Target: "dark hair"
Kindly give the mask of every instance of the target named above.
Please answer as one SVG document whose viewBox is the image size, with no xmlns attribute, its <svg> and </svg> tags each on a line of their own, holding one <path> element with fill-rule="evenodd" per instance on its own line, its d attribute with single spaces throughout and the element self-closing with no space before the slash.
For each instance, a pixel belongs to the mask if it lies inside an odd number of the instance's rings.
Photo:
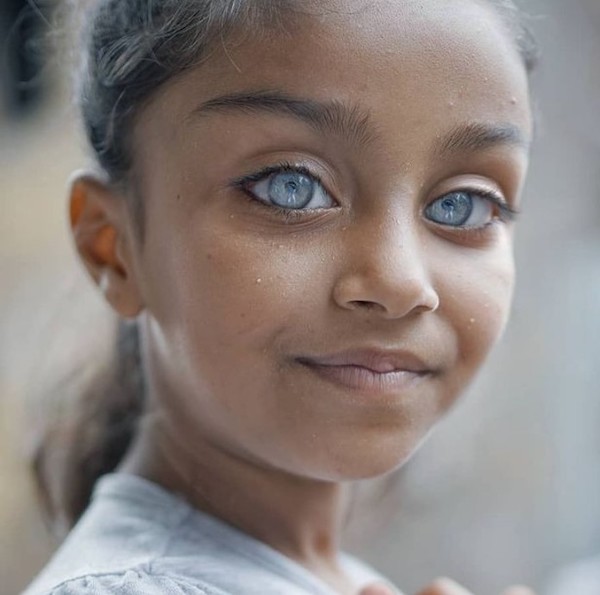
<svg viewBox="0 0 600 595">
<path fill-rule="evenodd" d="M 234 33 L 255 35 L 281 25 L 281 15 L 302 9 L 300 0 L 95 0 L 95 6 L 86 13 L 83 35 L 84 56 L 76 85 L 79 105 L 86 133 L 97 160 L 113 185 L 126 184 L 131 167 L 130 133 L 136 116 L 161 85 L 200 63 L 218 43 L 223 43 Z M 51 517 L 62 519 L 68 528 L 72 526 L 87 507 L 94 484 L 98 477 L 115 469 L 132 441 L 144 404 L 144 397 L 138 331 L 135 323 L 120 322 L 113 365 L 100 373 L 81 396 L 79 408 L 73 417 L 47 429 L 35 454 L 35 473 L 43 500 Z M 527 70 L 531 70 L 535 57 L 535 45 L 511 0 L 493 0 L 513 33 Z M 143 221 L 143 203 L 126 192 L 140 229 Z"/>
<path fill-rule="evenodd" d="M 87 507 L 92 488 L 97 478 L 115 469 L 130 444 L 143 409 L 144 389 L 138 330 L 136 323 L 120 321 L 117 329 L 116 346 L 111 360 L 97 370 L 91 380 L 85 373 L 83 380 L 88 384 L 77 400 L 77 406 L 72 412 L 60 407 L 48 423 L 36 449 L 33 463 L 42 503 L 57 532 L 61 533 L 70 528 Z M 79 387 L 78 378 L 70 377 L 65 380 L 69 386 Z M 61 394 L 66 387 L 59 386 Z"/>
</svg>

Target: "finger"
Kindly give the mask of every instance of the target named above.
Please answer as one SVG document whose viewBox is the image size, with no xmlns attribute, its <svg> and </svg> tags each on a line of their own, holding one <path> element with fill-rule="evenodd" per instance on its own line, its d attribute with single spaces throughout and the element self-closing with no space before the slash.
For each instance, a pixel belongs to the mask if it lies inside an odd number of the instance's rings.
<svg viewBox="0 0 600 595">
<path fill-rule="evenodd" d="M 378 583 L 369 585 L 361 589 L 358 595 L 395 595 L 395 592 L 388 586 L 382 583 Z"/>
<path fill-rule="evenodd" d="M 418 593 L 418 595 L 472 595 L 472 593 L 468 591 L 453 580 L 446 578 L 439 578 L 423 590 Z"/>
</svg>

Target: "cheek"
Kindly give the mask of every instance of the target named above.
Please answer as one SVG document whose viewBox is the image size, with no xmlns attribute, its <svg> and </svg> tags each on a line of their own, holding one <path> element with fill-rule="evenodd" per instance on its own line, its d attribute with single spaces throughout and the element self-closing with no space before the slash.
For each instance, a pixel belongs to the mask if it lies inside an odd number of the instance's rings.
<svg viewBox="0 0 600 595">
<path fill-rule="evenodd" d="M 300 389 L 299 398 L 291 398 L 294 392 L 286 382 L 289 372 L 286 362 L 297 346 L 296 338 L 318 337 L 323 316 L 328 304 L 331 272 L 323 245 L 304 239 L 301 246 L 289 239 L 285 242 L 263 240 L 252 234 L 237 232 L 219 233 L 217 225 L 203 228 L 186 246 L 172 247 L 173 253 L 169 260 L 179 263 L 168 271 L 171 287 L 164 301 L 165 317 L 161 322 L 170 349 L 163 356 L 167 381 L 179 396 L 177 408 L 182 412 L 173 411 L 175 399 L 163 405 L 179 420 L 180 427 L 189 427 L 189 436 L 198 432 L 208 435 L 231 449 L 253 454 L 274 464 L 303 469 L 307 459 L 317 461 L 324 457 L 329 448 L 311 448 L 302 420 L 312 427 L 317 420 L 311 410 L 307 411 L 305 394 Z"/>
<path fill-rule="evenodd" d="M 184 246 L 176 246 L 170 260 L 177 263 L 177 268 L 170 267 L 170 290 L 165 303 L 172 321 L 166 325 L 172 329 L 181 354 L 193 358 L 192 364 L 204 378 L 221 378 L 226 374 L 228 383 L 247 376 L 244 369 L 252 370 L 252 382 L 269 382 L 267 366 L 277 366 L 277 358 L 264 358 L 264 350 L 277 351 L 277 346 L 282 344 L 287 331 L 301 320 L 308 325 L 326 299 L 327 284 L 320 250 L 309 243 L 299 247 L 289 241 L 265 240 L 256 235 L 229 230 L 222 232 L 214 223 L 188 235 L 193 239 Z M 232 376 L 232 361 L 241 373 Z"/>
<path fill-rule="evenodd" d="M 310 327 L 327 295 L 324 279 L 323 260 L 319 247 L 308 242 L 301 247 L 290 242 L 262 239 L 258 233 L 252 234 L 235 228 L 227 216 L 227 225 L 220 225 L 218 219 L 206 217 L 205 222 L 174 235 L 148 254 L 147 263 L 150 280 L 149 293 L 153 303 L 148 304 L 164 346 L 157 355 L 157 367 L 168 398 L 161 402 L 164 412 L 191 436 L 201 432 L 235 448 L 240 444 L 252 445 L 254 452 L 269 452 L 278 432 L 280 445 L 286 443 L 297 416 L 284 408 L 285 403 L 277 389 L 290 334 L 294 336 L 294 329 Z"/>
<path fill-rule="evenodd" d="M 457 342 L 458 365 L 457 370 L 463 374 L 473 375 L 502 334 L 507 322 L 512 300 L 515 273 L 512 251 L 508 249 L 489 254 L 479 254 L 475 263 L 471 260 L 462 262 L 452 269 L 453 276 L 444 280 L 445 292 L 447 296 L 442 314 L 451 326 Z"/>
</svg>

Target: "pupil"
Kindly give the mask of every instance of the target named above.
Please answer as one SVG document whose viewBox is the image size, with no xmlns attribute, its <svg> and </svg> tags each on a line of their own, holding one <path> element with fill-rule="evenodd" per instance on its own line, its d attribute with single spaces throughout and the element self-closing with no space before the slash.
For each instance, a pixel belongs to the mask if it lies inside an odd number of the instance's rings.
<svg viewBox="0 0 600 595">
<path fill-rule="evenodd" d="M 449 211 L 453 211 L 456 207 L 456 204 L 454 200 L 449 199 L 445 199 L 444 204 L 444 208 Z"/>
</svg>

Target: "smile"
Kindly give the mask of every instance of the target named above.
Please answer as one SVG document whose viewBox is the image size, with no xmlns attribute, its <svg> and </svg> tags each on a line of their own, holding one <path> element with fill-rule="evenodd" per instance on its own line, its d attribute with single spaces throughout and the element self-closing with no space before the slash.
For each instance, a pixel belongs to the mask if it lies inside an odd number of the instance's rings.
<svg viewBox="0 0 600 595">
<path fill-rule="evenodd" d="M 298 362 L 323 379 L 343 388 L 375 395 L 403 392 L 411 388 L 433 373 L 418 357 L 406 352 L 388 352 L 368 350 L 354 350 L 330 356 L 309 358 L 309 357 L 298 358 Z"/>
</svg>

